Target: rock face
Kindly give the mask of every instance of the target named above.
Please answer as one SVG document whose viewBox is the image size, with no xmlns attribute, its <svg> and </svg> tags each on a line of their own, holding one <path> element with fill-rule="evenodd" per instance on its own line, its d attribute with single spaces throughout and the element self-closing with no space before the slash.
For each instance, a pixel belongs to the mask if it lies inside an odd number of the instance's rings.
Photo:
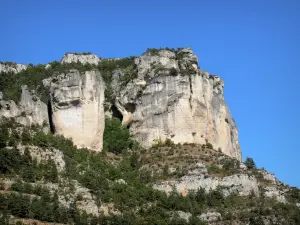
<svg viewBox="0 0 300 225">
<path fill-rule="evenodd" d="M 212 222 L 216 222 L 222 220 L 221 214 L 217 212 L 206 212 L 208 213 L 203 213 L 198 217 L 202 220 L 210 223 Z"/>
<path fill-rule="evenodd" d="M 60 75 L 55 74 L 51 77 L 43 80 L 44 86 L 50 90 L 51 96 L 52 121 L 56 132 L 72 139 L 78 146 L 91 148 L 98 151 L 102 150 L 102 140 L 104 128 L 104 88 L 111 88 L 115 101 L 110 102 L 119 113 L 124 125 L 130 126 L 130 131 L 134 138 L 145 147 L 149 147 L 158 140 L 163 141 L 170 139 L 175 143 L 212 144 L 214 149 L 219 149 L 228 156 L 241 160 L 241 154 L 238 139 L 238 132 L 235 123 L 225 102 L 223 93 L 224 83 L 219 77 L 211 75 L 207 72 L 203 72 L 198 65 L 198 57 L 188 48 L 176 51 L 164 50 L 148 51 L 135 59 L 134 65 L 129 65 L 134 69 L 125 71 L 117 65 L 110 75 L 111 83 L 104 84 L 99 71 L 87 71 L 82 75 L 76 70 Z M 35 94 L 24 87 L 22 91 L 22 99 L 19 105 L 10 101 L 6 102 L 1 101 L 0 115 L 7 117 L 18 117 L 20 122 L 24 124 L 41 123 L 48 121 L 46 105 L 38 100 Z M 76 63 L 97 65 L 102 61 L 98 56 L 88 53 L 81 54 L 73 53 L 66 53 L 60 63 Z M 17 72 L 27 67 L 21 65 L 12 65 L 0 64 L 0 70 Z M 125 84 L 122 76 L 133 77 Z M 128 71 L 132 74 L 136 72 L 137 76 L 128 75 Z"/>
<path fill-rule="evenodd" d="M 72 139 L 77 146 L 82 147 L 86 147 L 98 151 L 102 151 L 102 141 L 104 129 L 104 109 L 103 105 L 104 99 L 104 91 L 105 87 L 100 74 L 98 71 L 87 71 L 83 74 L 80 74 L 77 70 L 73 70 L 68 73 L 59 75 L 52 79 L 50 86 L 50 94 L 52 114 L 52 119 L 54 127 L 56 133 Z"/>
<path fill-rule="evenodd" d="M 66 63 L 75 63 L 79 62 L 83 64 L 87 64 L 87 63 L 91 64 L 98 65 L 98 63 L 102 60 L 97 56 L 96 55 L 89 53 L 91 54 L 82 54 L 66 53 L 62 59 L 61 58 L 61 63 L 65 64 Z"/>
<path fill-rule="evenodd" d="M 26 66 L 22 64 L 10 63 L 4 63 L 0 62 L 0 73 L 2 72 L 9 73 L 7 72 L 17 73 L 21 72 L 21 71 L 26 69 Z"/>
<path fill-rule="evenodd" d="M 18 122 L 26 126 L 30 126 L 34 124 L 40 125 L 44 125 L 48 124 L 48 114 L 47 105 L 40 100 L 36 95 L 34 91 L 28 90 L 27 86 L 25 85 L 21 87 L 22 92 L 20 101 L 17 105 L 13 100 L 6 101 L 4 100 L 0 100 L 0 117 L 11 118 L 15 118 L 17 122 Z"/>
<path fill-rule="evenodd" d="M 175 53 L 165 50 L 161 50 L 156 54 L 147 53 L 137 58 L 135 62 L 138 70 L 138 77 L 119 90 L 117 90 L 116 106 L 123 115 L 123 123 L 126 123 L 125 119 L 132 122 L 130 130 L 134 137 L 146 147 L 151 146 L 156 140 L 160 140 L 164 141 L 168 138 L 177 143 L 182 143 L 186 142 L 191 143 L 204 144 L 207 142 L 211 143 L 215 149 L 219 148 L 226 154 L 241 161 L 241 154 L 238 139 L 238 132 L 235 123 L 225 102 L 223 93 L 224 83 L 219 77 L 210 75 L 198 68 L 198 60 L 196 55 L 194 55 L 191 49 L 183 49 Z"/>
<path fill-rule="evenodd" d="M 278 186 L 268 186 L 264 188 L 264 192 L 266 196 L 270 198 L 274 197 L 277 201 L 284 203 L 288 202 L 287 201 L 284 195 L 285 193 L 285 192 L 279 189 Z"/>
<path fill-rule="evenodd" d="M 27 118 L 28 119 L 30 124 L 40 124 L 38 125 L 48 124 L 48 112 L 47 105 L 39 99 L 36 95 L 34 91 L 32 91 L 28 90 L 27 86 L 25 85 L 21 87 L 22 91 L 21 100 L 19 104 L 21 108 L 25 113 Z"/>
<path fill-rule="evenodd" d="M 204 188 L 206 192 L 213 190 L 219 187 L 222 187 L 222 191 L 225 196 L 232 194 L 236 194 L 246 196 L 253 192 L 253 193 L 258 194 L 259 192 L 259 185 L 257 181 L 254 176 L 250 176 L 247 174 L 235 174 L 230 176 L 220 177 L 209 177 L 206 169 L 204 165 L 198 165 L 198 167 L 193 170 L 189 171 L 188 174 L 176 180 L 165 181 L 160 183 L 153 186 L 156 189 L 170 193 L 174 189 L 179 193 L 184 196 L 188 194 L 189 191 L 196 191 L 200 188 Z"/>
</svg>

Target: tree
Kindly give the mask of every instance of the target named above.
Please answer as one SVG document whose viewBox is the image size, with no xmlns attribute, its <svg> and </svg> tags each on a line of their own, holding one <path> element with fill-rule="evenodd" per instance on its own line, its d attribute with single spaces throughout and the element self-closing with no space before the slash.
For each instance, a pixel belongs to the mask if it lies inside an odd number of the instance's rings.
<svg viewBox="0 0 300 225">
<path fill-rule="evenodd" d="M 130 148 L 133 142 L 130 138 L 130 135 L 129 131 L 126 127 L 122 125 L 120 120 L 116 118 L 111 118 L 113 119 L 106 119 L 105 122 L 105 127 L 103 140 L 104 142 L 104 150 L 116 153 L 120 153 L 125 149 Z"/>
<path fill-rule="evenodd" d="M 9 138 L 9 133 L 8 129 L 4 127 L 5 128 L 0 128 L 0 148 L 1 148 L 5 147 Z"/>
<path fill-rule="evenodd" d="M 205 189 L 201 187 L 201 188 L 198 189 L 196 193 L 196 201 L 198 202 L 205 203 L 206 197 Z"/>
<path fill-rule="evenodd" d="M 256 169 L 256 165 L 253 159 L 248 157 L 247 157 L 244 163 L 247 167 L 249 169 Z"/>
</svg>

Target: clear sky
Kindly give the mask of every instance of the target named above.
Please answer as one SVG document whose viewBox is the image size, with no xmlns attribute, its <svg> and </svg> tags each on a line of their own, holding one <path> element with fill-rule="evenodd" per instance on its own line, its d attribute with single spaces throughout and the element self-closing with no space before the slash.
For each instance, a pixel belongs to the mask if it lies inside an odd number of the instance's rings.
<svg viewBox="0 0 300 225">
<path fill-rule="evenodd" d="M 253 0 L 249 1 L 215 0 L 148 0 L 105 0 L 87 0 L 83 1 L 57 0 L 46 1 L 36 0 L 23 1 L 19 0 L 0 1 L 0 46 L 0 61 L 11 61 L 28 64 L 46 63 L 55 60 L 60 60 L 65 52 L 92 52 L 103 57 L 122 57 L 140 54 L 150 47 L 191 47 L 199 57 L 200 67 L 225 80 L 225 98 L 238 126 L 243 159 L 247 156 L 253 157 L 257 165 L 275 173 L 278 178 L 291 185 L 300 187 L 300 111 L 299 67 L 300 63 L 300 0 Z"/>
</svg>

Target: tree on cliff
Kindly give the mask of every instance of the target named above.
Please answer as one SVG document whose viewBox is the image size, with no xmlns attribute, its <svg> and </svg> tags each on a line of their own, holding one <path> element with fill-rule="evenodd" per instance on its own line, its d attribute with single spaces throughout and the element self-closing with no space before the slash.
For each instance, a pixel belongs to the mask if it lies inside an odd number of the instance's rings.
<svg viewBox="0 0 300 225">
<path fill-rule="evenodd" d="M 120 120 L 116 118 L 111 118 L 113 119 L 106 119 L 105 122 L 105 127 L 103 139 L 103 150 L 108 151 L 116 153 L 120 153 L 125 149 L 129 148 L 132 144 L 133 143 L 131 139 L 130 140 L 130 135 L 129 131 L 126 127 L 122 125 Z"/>
<path fill-rule="evenodd" d="M 245 164 L 248 168 L 249 169 L 256 169 L 256 165 L 253 159 L 248 157 L 247 157 L 244 163 L 245 163 Z"/>
</svg>

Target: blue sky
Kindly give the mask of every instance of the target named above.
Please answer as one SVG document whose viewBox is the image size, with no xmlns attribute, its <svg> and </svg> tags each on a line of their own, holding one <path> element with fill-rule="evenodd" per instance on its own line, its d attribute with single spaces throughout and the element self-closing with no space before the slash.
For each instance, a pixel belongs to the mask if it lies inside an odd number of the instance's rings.
<svg viewBox="0 0 300 225">
<path fill-rule="evenodd" d="M 92 52 L 103 57 L 122 57 L 140 54 L 150 47 L 191 47 L 199 57 L 200 67 L 225 80 L 225 97 L 238 126 L 243 159 L 247 156 L 253 157 L 257 165 L 275 173 L 278 178 L 291 185 L 300 187 L 300 151 L 299 147 L 300 109 L 299 79 L 300 25 L 300 1 L 286 0 L 253 0 L 249 1 L 215 0 L 206 1 L 194 0 L 154 0 L 148 1 L 136 0 L 132 1 L 98 0 L 73 1 L 65 0 L 39 1 L 35 0 L 25 1 L 14 0 L 6 1 L 0 0 L 1 42 L 0 61 L 11 61 L 28 64 L 46 63 L 55 60 L 60 60 L 65 52 Z"/>
</svg>

